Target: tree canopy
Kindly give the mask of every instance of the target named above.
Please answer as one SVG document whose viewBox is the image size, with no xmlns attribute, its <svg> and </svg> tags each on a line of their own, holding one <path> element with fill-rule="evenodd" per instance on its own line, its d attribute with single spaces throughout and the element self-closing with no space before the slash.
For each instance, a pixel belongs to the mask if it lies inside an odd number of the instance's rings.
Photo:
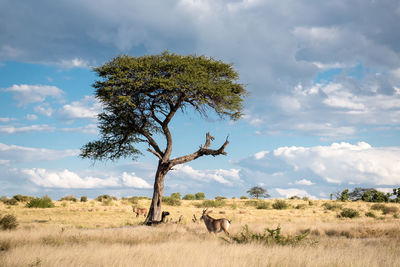
<svg viewBox="0 0 400 267">
<path fill-rule="evenodd" d="M 258 199 L 260 197 L 262 197 L 267 198 L 271 196 L 267 193 L 267 190 L 259 186 L 255 186 L 253 187 L 246 192 L 249 194 L 249 195 Z"/>
</svg>

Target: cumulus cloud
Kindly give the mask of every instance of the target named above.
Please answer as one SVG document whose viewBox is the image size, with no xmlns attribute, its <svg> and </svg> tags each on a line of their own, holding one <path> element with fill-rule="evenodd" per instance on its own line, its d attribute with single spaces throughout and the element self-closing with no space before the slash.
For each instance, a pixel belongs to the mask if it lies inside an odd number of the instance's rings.
<svg viewBox="0 0 400 267">
<path fill-rule="evenodd" d="M 49 171 L 45 169 L 35 168 L 31 169 L 25 169 L 21 171 L 30 181 L 39 186 L 47 188 L 90 188 L 113 187 L 120 186 L 118 179 L 112 177 L 104 179 L 93 177 L 88 176 L 82 178 L 77 174 L 68 170 L 58 171 Z"/>
<path fill-rule="evenodd" d="M 99 177 L 97 177 L 90 175 L 81 175 L 75 172 L 66 169 L 61 171 L 49 170 L 38 168 L 34 168 L 30 169 L 25 169 L 21 170 L 22 175 L 37 186 L 48 188 L 66 188 L 84 189 L 107 188 L 116 188 L 125 187 L 141 189 L 151 189 L 152 187 L 144 179 L 137 176 L 133 173 L 129 174 L 125 172 L 118 176 L 112 175 L 105 176 L 104 174 Z"/>
<path fill-rule="evenodd" d="M 295 184 L 302 185 L 313 185 L 314 183 L 309 180 L 305 179 L 303 179 L 295 181 Z"/>
<path fill-rule="evenodd" d="M 47 126 L 49 125 L 41 124 L 43 125 L 38 125 L 24 126 L 18 127 L 10 125 L 8 125 L 0 126 L 0 133 L 12 134 L 17 133 L 28 133 L 35 132 L 54 131 L 55 129 L 55 127 Z"/>
<path fill-rule="evenodd" d="M 213 181 L 218 183 L 227 185 L 231 186 L 235 183 L 240 182 L 239 169 L 234 169 L 226 170 L 222 169 L 212 170 L 197 170 L 187 165 L 178 165 L 171 171 L 171 175 L 175 177 L 188 178 L 195 180 L 209 183 Z"/>
<path fill-rule="evenodd" d="M 98 134 L 98 130 L 97 125 L 93 124 L 89 124 L 84 126 L 72 128 L 61 128 L 60 131 L 65 132 L 78 132 L 86 134 L 91 134 L 93 135 Z"/>
<path fill-rule="evenodd" d="M 67 120 L 84 119 L 96 119 L 99 112 L 100 114 L 101 110 L 101 104 L 92 96 L 85 96 L 84 98 L 78 101 L 75 101 L 70 104 L 67 104 L 62 107 L 58 112 L 59 116 L 63 119 Z"/>
<path fill-rule="evenodd" d="M 25 147 L 21 146 L 13 145 L 7 145 L 0 142 L 0 160 L 5 160 L 15 162 L 31 162 L 46 161 L 50 161 L 57 160 L 62 158 L 71 156 L 75 156 L 79 154 L 79 150 L 55 150 L 40 148 Z"/>
<path fill-rule="evenodd" d="M 122 177 L 123 178 L 121 178 L 124 185 L 129 187 L 140 188 L 148 189 L 153 188 L 150 184 L 147 183 L 144 179 L 137 176 L 133 173 L 129 174 L 125 172 L 123 172 Z"/>
<path fill-rule="evenodd" d="M 17 101 L 18 105 L 26 105 L 32 103 L 45 101 L 46 97 L 61 98 L 64 93 L 63 91 L 55 86 L 41 85 L 30 85 L 24 84 L 18 85 L 14 84 L 14 85 L 3 90 L 7 92 L 12 92 L 16 101 Z"/>
<path fill-rule="evenodd" d="M 299 189 L 293 188 L 284 189 L 278 188 L 273 189 L 280 195 L 286 197 L 284 198 L 289 198 L 293 196 L 304 197 L 308 197 L 311 199 L 316 199 L 316 197 L 310 195 L 307 191 Z"/>
</svg>

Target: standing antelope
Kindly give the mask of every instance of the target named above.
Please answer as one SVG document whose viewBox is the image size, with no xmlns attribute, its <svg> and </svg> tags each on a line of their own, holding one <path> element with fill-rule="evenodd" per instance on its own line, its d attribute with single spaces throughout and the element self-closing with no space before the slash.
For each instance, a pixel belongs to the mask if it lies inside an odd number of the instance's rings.
<svg viewBox="0 0 400 267">
<path fill-rule="evenodd" d="M 223 231 L 227 234 L 229 235 L 229 234 L 228 230 L 230 225 L 230 221 L 224 218 L 219 219 L 215 219 L 207 215 L 213 211 L 211 210 L 207 212 L 207 209 L 204 209 L 201 217 L 200 220 L 204 220 L 204 222 L 208 231 L 211 233 L 211 232 L 216 233 Z"/>
<path fill-rule="evenodd" d="M 136 213 L 136 217 L 137 217 L 141 214 L 144 214 L 144 217 L 148 216 L 147 215 L 147 209 L 145 208 L 138 208 L 134 206 L 132 206 L 134 214 L 135 213 Z"/>
</svg>

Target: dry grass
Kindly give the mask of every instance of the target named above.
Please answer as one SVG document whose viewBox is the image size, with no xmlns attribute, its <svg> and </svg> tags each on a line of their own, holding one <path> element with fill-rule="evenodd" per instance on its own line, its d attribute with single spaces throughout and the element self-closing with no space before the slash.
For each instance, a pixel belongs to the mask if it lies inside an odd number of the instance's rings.
<svg viewBox="0 0 400 267">
<path fill-rule="evenodd" d="M 371 204 L 361 202 L 343 203 L 343 207 L 357 209 L 362 216 L 354 219 L 337 218 L 338 210 L 327 210 L 322 205 L 325 201 L 314 201 L 310 204 L 301 200 L 287 200 L 291 207 L 285 210 L 261 209 L 245 205 L 245 200 L 226 200 L 225 207 L 213 208 L 212 216 L 219 218 L 224 217 L 232 220 L 231 234 L 239 232 L 246 223 L 253 231 L 263 231 L 266 227 L 275 228 L 280 224 L 283 234 L 294 235 L 310 231 L 310 235 L 298 245 L 294 246 L 271 245 L 267 246 L 255 243 L 239 245 L 227 243 L 220 238 L 223 234 L 216 235 L 208 234 L 203 223 L 195 223 L 191 221 L 193 214 L 200 218 L 202 209 L 194 206 L 202 201 L 182 201 L 182 206 L 176 207 L 162 206 L 171 213 L 172 222 L 155 227 L 140 226 L 145 217 L 135 218 L 129 202 L 115 201 L 108 205 L 93 201 L 84 203 L 56 202 L 56 207 L 48 209 L 28 209 L 21 204 L 17 206 L 6 206 L 0 203 L 0 216 L 11 213 L 17 217 L 20 226 L 14 231 L 0 231 L 0 266 L 233 266 L 397 266 L 400 261 L 400 220 L 391 215 L 377 212 L 377 219 L 363 215 L 370 210 Z M 140 200 L 138 205 L 145 207 L 149 205 L 149 200 Z M 183 221 L 179 224 L 173 223 L 183 214 Z M 300 210 L 294 207 L 305 204 Z M 394 203 L 388 206 L 400 207 Z M 271 204 L 275 200 L 268 200 Z"/>
</svg>

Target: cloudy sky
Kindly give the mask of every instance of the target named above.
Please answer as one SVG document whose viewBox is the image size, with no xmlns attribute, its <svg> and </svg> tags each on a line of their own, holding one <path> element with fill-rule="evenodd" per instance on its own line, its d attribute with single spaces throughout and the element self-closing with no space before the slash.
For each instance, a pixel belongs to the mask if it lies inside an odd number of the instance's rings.
<svg viewBox="0 0 400 267">
<path fill-rule="evenodd" d="M 22 194 L 40 196 L 47 194 L 57 199 L 65 195 L 96 197 L 101 194 L 111 194 L 119 197 L 137 195 L 151 196 L 157 160 L 154 156 L 146 152 L 137 161 L 95 162 L 78 158 L 80 148 L 89 141 L 97 139 L 96 115 L 101 111 L 101 106 L 93 96 L 95 90 L 90 86 L 97 78 L 91 69 L 119 54 L 137 56 L 160 53 L 166 49 L 174 53 L 204 55 L 233 64 L 250 94 L 245 103 L 245 115 L 236 123 L 211 118 L 205 120 L 190 112 L 178 115 L 172 123 L 175 156 L 191 153 L 203 143 L 207 130 L 216 137 L 214 146 L 218 148 L 229 134 L 228 156 L 203 158 L 175 168 L 166 178 L 165 194 L 205 192 L 207 197 L 224 196 L 243 196 L 251 186 L 261 185 L 274 197 L 305 196 L 328 199 L 330 194 L 345 188 L 374 187 L 383 190 L 400 186 L 400 30 L 400 2 L 396 0 L 338 0 L 334 1 L 284 0 L 280 1 L 264 0 L 173 0 L 139 1 L 131 0 L 109 1 L 105 0 L 29 1 L 0 0 L 0 195 Z"/>
</svg>

